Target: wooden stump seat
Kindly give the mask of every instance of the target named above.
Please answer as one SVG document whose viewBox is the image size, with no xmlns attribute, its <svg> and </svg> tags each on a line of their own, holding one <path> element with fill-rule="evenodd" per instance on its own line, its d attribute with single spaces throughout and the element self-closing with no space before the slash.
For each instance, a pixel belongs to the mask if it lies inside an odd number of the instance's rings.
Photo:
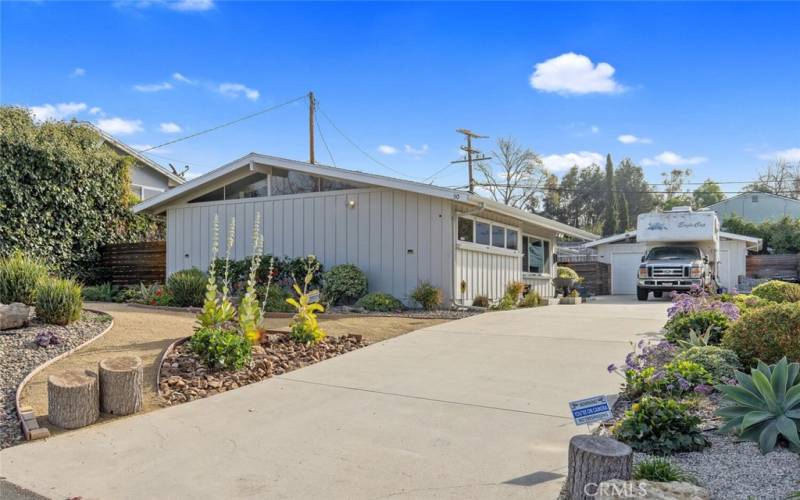
<svg viewBox="0 0 800 500">
<path fill-rule="evenodd" d="M 99 386 L 97 374 L 89 370 L 68 370 L 59 374 L 48 376 L 48 421 L 55 426 L 67 429 L 74 429 L 86 426 L 96 421 L 99 416 Z"/>
<path fill-rule="evenodd" d="M 116 415 L 128 415 L 140 411 L 143 405 L 143 364 L 141 358 L 134 356 L 121 356 L 102 360 L 99 364 L 100 388 L 100 408 L 105 413 Z"/>
</svg>

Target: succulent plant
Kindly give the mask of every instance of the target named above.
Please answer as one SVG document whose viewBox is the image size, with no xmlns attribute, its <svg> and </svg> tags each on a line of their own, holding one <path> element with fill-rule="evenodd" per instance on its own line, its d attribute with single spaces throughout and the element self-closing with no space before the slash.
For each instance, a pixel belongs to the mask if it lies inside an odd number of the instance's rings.
<svg viewBox="0 0 800 500">
<path fill-rule="evenodd" d="M 800 438 L 798 434 L 800 427 L 800 363 L 789 363 L 785 356 L 777 363 L 771 366 L 759 361 L 757 368 L 751 370 L 751 375 L 736 371 L 734 375 L 739 385 L 721 385 L 717 388 L 724 394 L 723 403 L 730 403 L 716 412 L 727 422 L 720 428 L 720 432 L 738 432 L 741 437 L 758 443 L 763 455 L 773 450 L 780 435 L 786 440 L 793 451 L 800 452 Z"/>
</svg>

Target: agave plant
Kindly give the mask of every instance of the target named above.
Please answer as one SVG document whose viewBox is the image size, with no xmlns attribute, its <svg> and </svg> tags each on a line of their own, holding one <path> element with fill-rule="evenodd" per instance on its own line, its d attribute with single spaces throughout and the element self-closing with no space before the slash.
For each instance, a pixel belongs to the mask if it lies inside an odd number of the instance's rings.
<svg viewBox="0 0 800 500">
<path fill-rule="evenodd" d="M 793 451 L 800 452 L 800 438 L 798 434 L 800 427 L 800 363 L 789 363 L 785 356 L 776 364 L 769 366 L 759 360 L 757 368 L 751 370 L 751 375 L 736 371 L 734 375 L 739 385 L 721 385 L 717 387 L 724 395 L 723 402 L 731 404 L 720 408 L 716 413 L 727 422 L 720 428 L 720 432 L 738 432 L 741 437 L 758 443 L 763 455 L 774 449 L 779 435 L 785 439 Z"/>
<path fill-rule="evenodd" d="M 677 342 L 682 349 L 687 349 L 698 346 L 703 347 L 710 345 L 714 326 L 709 326 L 706 330 L 704 334 L 700 335 L 694 329 L 690 329 L 689 334 L 689 341 L 680 339 Z"/>
</svg>

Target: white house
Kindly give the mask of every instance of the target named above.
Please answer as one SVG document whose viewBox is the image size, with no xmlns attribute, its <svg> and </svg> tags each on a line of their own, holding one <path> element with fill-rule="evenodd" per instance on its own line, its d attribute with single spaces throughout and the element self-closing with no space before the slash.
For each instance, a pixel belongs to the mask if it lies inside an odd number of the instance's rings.
<svg viewBox="0 0 800 500">
<path fill-rule="evenodd" d="M 636 278 L 641 259 L 645 252 L 645 243 L 636 242 L 636 231 L 630 231 L 625 233 L 611 236 L 586 243 L 583 247 L 596 249 L 599 261 L 610 264 L 611 287 L 611 293 L 615 295 L 636 294 Z M 761 239 L 724 232 L 720 232 L 720 249 L 719 258 L 720 264 L 718 282 L 720 286 L 729 289 L 735 288 L 741 276 L 746 276 L 746 257 L 749 250 L 758 251 L 761 246 Z"/>
<path fill-rule="evenodd" d="M 742 193 L 709 206 L 704 209 L 716 211 L 721 222 L 733 214 L 738 215 L 748 222 L 759 223 L 769 220 L 776 220 L 786 216 L 794 218 L 800 218 L 800 200 L 769 193 L 750 192 Z"/>
<path fill-rule="evenodd" d="M 262 215 L 265 253 L 280 256 L 316 255 L 326 268 L 342 263 L 354 263 L 366 273 L 371 291 L 384 291 L 407 302 L 409 293 L 423 280 L 442 288 L 448 300 L 469 303 L 478 294 L 497 301 L 503 294 L 507 282 L 523 281 L 542 294 L 553 294 L 551 279 L 555 266 L 556 236 L 565 235 L 585 240 L 597 239 L 597 235 L 469 193 L 422 183 L 252 153 L 134 206 L 134 211 L 166 215 L 167 237 L 167 274 L 193 267 L 208 268 L 214 214 L 218 215 L 223 240 L 230 221 L 235 218 L 235 258 L 240 259 L 250 255 L 252 228 L 256 212 Z"/>
</svg>

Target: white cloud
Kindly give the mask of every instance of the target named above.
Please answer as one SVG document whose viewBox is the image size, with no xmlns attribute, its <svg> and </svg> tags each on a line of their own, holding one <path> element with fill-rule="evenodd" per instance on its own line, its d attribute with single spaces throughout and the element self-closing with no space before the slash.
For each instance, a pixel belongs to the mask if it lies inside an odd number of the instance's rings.
<svg viewBox="0 0 800 500">
<path fill-rule="evenodd" d="M 74 68 L 71 74 L 71 77 L 82 77 L 86 75 L 86 70 L 83 68 L 78 67 Z"/>
<path fill-rule="evenodd" d="M 196 85 L 197 81 L 189 78 L 182 74 L 178 72 L 174 72 L 171 77 L 176 81 L 192 85 Z"/>
<path fill-rule="evenodd" d="M 590 128 L 590 130 L 592 134 L 596 134 L 600 132 L 600 128 L 598 126 L 594 125 L 593 124 Z"/>
<path fill-rule="evenodd" d="M 583 168 L 593 164 L 600 165 L 604 163 L 605 159 L 604 155 L 596 152 L 585 151 L 581 151 L 576 153 L 556 154 L 549 155 L 542 158 L 542 162 L 547 169 L 552 172 L 566 171 L 572 167 L 577 166 Z"/>
<path fill-rule="evenodd" d="M 29 108 L 34 117 L 37 121 L 58 120 L 73 116 L 86 110 L 88 106 L 84 103 L 68 102 L 70 103 L 44 104 L 40 106 L 33 106 Z"/>
<path fill-rule="evenodd" d="M 786 161 L 793 162 L 800 161 L 800 148 L 791 148 L 783 150 L 777 151 L 769 153 L 759 155 L 759 158 L 763 159 L 772 160 L 781 159 Z"/>
<path fill-rule="evenodd" d="M 637 143 L 644 144 L 650 144 L 653 142 L 650 138 L 640 137 L 630 134 L 624 134 L 617 137 L 618 141 L 624 144 L 633 144 Z"/>
<path fill-rule="evenodd" d="M 388 145 L 384 145 L 382 144 L 377 147 L 378 152 L 379 152 L 386 155 L 392 155 L 397 153 L 398 149 L 392 146 Z"/>
<path fill-rule="evenodd" d="M 423 144 L 420 148 L 415 148 L 410 145 L 405 144 L 404 147 L 404 153 L 415 156 L 420 156 L 428 153 L 429 147 L 427 144 Z"/>
<path fill-rule="evenodd" d="M 96 106 L 89 109 L 89 114 L 94 115 L 102 114 L 103 113 L 101 108 Z"/>
<path fill-rule="evenodd" d="M 134 86 L 134 90 L 141 92 L 157 92 L 172 89 L 173 87 L 171 83 L 167 82 L 160 82 L 162 83 L 148 84 L 138 84 Z"/>
<path fill-rule="evenodd" d="M 114 117 L 110 118 L 104 118 L 97 121 L 96 124 L 100 129 L 112 135 L 130 135 L 142 131 L 143 129 L 141 120 L 129 120 L 118 117 Z"/>
<path fill-rule="evenodd" d="M 647 166 L 655 166 L 659 165 L 676 166 L 694 165 L 706 162 L 708 159 L 702 156 L 690 157 L 684 157 L 671 151 L 665 151 L 660 154 L 652 158 L 644 158 L 642 161 L 642 165 Z"/>
<path fill-rule="evenodd" d="M 214 0 L 179 0 L 177 1 L 167 2 L 168 7 L 173 10 L 180 11 L 206 11 L 214 8 Z"/>
<path fill-rule="evenodd" d="M 172 122 L 165 122 L 160 124 L 159 130 L 163 133 L 173 134 L 178 133 L 182 131 L 182 127 L 176 123 Z"/>
<path fill-rule="evenodd" d="M 243 96 L 253 101 L 257 100 L 259 98 L 260 94 L 258 90 L 250 88 L 240 83 L 222 83 L 217 87 L 217 91 L 224 96 L 232 98 L 236 98 Z"/>
<path fill-rule="evenodd" d="M 627 89 L 612 78 L 616 69 L 606 62 L 594 64 L 587 56 L 569 52 L 535 65 L 535 70 L 530 79 L 530 84 L 533 88 L 543 92 L 555 92 L 563 95 L 572 94 L 605 93 L 619 93 Z"/>
</svg>

